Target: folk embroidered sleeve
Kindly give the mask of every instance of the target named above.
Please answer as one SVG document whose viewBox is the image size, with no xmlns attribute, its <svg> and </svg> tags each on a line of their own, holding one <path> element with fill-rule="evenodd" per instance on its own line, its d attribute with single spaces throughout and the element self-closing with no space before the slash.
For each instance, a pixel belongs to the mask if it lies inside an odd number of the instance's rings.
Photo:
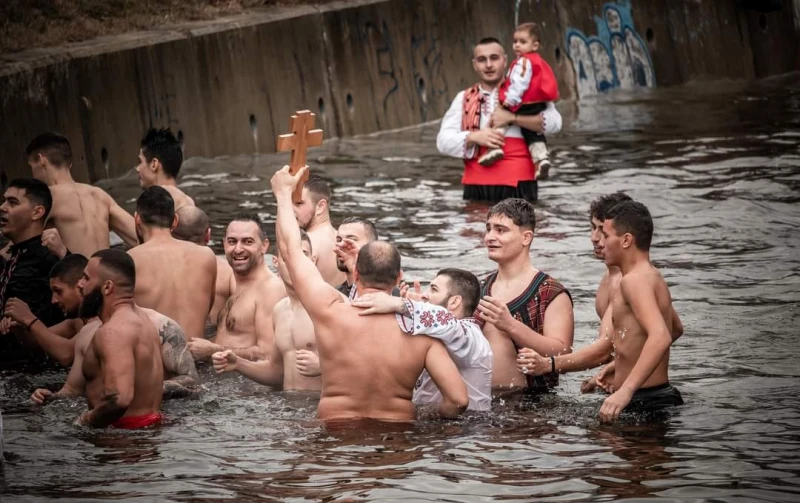
<svg viewBox="0 0 800 503">
<path fill-rule="evenodd" d="M 407 315 L 396 315 L 399 326 L 404 332 L 414 335 L 424 335 L 441 340 L 456 363 L 466 365 L 470 364 L 473 358 L 475 344 L 468 333 L 470 320 L 457 320 L 446 308 L 423 302 L 417 302 L 404 299 L 407 309 Z M 479 330 L 476 324 L 475 329 Z"/>
<path fill-rule="evenodd" d="M 532 76 L 532 70 L 530 62 L 526 57 L 519 57 L 513 65 L 507 77 L 510 82 L 503 105 L 507 108 L 512 108 L 522 104 L 523 95 L 530 85 Z"/>
<path fill-rule="evenodd" d="M 462 119 L 464 92 L 462 91 L 457 95 L 443 118 L 437 138 L 437 148 L 440 153 L 457 158 L 467 158 L 467 138 L 469 131 L 462 130 Z"/>
</svg>

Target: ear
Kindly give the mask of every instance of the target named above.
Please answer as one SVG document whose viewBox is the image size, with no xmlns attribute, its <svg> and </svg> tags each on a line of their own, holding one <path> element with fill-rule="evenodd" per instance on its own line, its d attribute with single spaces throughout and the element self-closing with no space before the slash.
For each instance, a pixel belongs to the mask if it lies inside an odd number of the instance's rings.
<svg viewBox="0 0 800 503">
<path fill-rule="evenodd" d="M 162 167 L 160 161 L 155 157 L 149 162 L 148 166 L 153 173 L 160 171 Z"/>
<path fill-rule="evenodd" d="M 33 212 L 31 216 L 31 220 L 34 221 L 38 220 L 42 220 L 42 223 L 44 223 L 44 219 L 45 209 L 43 205 L 36 205 L 34 206 L 33 207 Z"/>
<path fill-rule="evenodd" d="M 139 212 L 134 212 L 134 217 L 135 225 L 137 225 L 141 226 L 141 219 L 139 214 L 137 213 Z"/>
<path fill-rule="evenodd" d="M 110 280 L 106 280 L 101 288 L 102 293 L 107 296 L 110 295 L 114 292 L 115 288 L 115 287 L 114 283 Z"/>
<path fill-rule="evenodd" d="M 453 295 L 448 299 L 446 307 L 451 313 L 455 313 L 459 311 L 463 304 L 463 300 L 462 296 L 458 295 Z"/>
<path fill-rule="evenodd" d="M 534 234 L 532 230 L 527 230 L 523 231 L 523 238 L 522 240 L 523 246 L 530 246 L 533 240 L 533 236 Z"/>
<path fill-rule="evenodd" d="M 273 255 L 272 258 L 272 262 L 273 266 L 277 269 L 278 267 L 278 259 L 277 255 Z"/>
<path fill-rule="evenodd" d="M 211 228 L 209 227 L 206 231 L 204 240 L 206 245 L 210 242 L 211 238 Z"/>
<path fill-rule="evenodd" d="M 324 199 L 320 199 L 317 204 L 315 208 L 315 215 L 319 215 L 324 214 L 325 211 L 328 207 L 328 201 Z"/>
<path fill-rule="evenodd" d="M 532 50 L 534 51 L 538 51 L 539 47 L 539 41 L 534 41 L 532 44 Z"/>
<path fill-rule="evenodd" d="M 401 268 L 395 280 L 395 286 L 399 285 L 400 283 L 403 279 L 403 272 Z"/>
<path fill-rule="evenodd" d="M 316 266 L 318 262 L 318 256 L 314 254 L 312 254 L 310 258 L 311 262 L 312 261 Z"/>
<path fill-rule="evenodd" d="M 171 231 L 175 229 L 177 226 L 179 222 L 179 217 L 177 213 L 175 213 L 170 228 Z"/>
<path fill-rule="evenodd" d="M 622 246 L 625 250 L 633 245 L 634 238 L 633 238 L 632 234 L 628 233 L 624 233 L 621 239 L 622 245 Z"/>
<path fill-rule="evenodd" d="M 266 254 L 267 253 L 269 249 L 270 243 L 269 238 L 265 237 L 262 242 L 262 244 L 261 248 L 262 254 Z"/>
</svg>

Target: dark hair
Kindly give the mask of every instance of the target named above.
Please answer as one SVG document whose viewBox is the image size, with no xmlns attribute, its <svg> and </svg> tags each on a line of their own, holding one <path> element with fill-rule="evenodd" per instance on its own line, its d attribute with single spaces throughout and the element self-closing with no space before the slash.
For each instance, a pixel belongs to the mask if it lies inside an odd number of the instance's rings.
<svg viewBox="0 0 800 503">
<path fill-rule="evenodd" d="M 180 143 L 171 132 L 169 128 L 161 129 L 157 129 L 151 128 L 141 142 L 141 146 L 142 152 L 147 162 L 151 162 L 154 158 L 159 160 L 164 169 L 165 173 L 172 178 L 177 178 L 180 170 L 183 159 L 183 155 Z"/>
<path fill-rule="evenodd" d="M 310 237 L 307 232 L 301 229 L 300 231 L 301 241 L 302 242 L 304 241 L 308 243 L 310 255 L 314 256 L 313 255 L 313 246 Z"/>
<path fill-rule="evenodd" d="M 121 280 L 114 281 L 118 286 L 132 289 L 135 287 L 136 273 L 134 260 L 129 254 L 121 250 L 115 249 L 106 249 L 95 252 L 91 258 L 100 258 L 100 265 L 107 270 L 121 278 Z"/>
<path fill-rule="evenodd" d="M 144 224 L 151 225 L 163 228 L 168 228 L 173 224 L 175 214 L 174 205 L 174 200 L 169 192 L 161 186 L 155 185 L 144 190 L 137 200 L 136 207 L 136 212 Z"/>
<path fill-rule="evenodd" d="M 330 186 L 325 179 L 317 175 L 311 174 L 309 179 L 305 184 L 305 188 L 307 188 L 312 197 L 313 204 L 316 205 L 321 199 L 330 202 L 332 194 Z"/>
<path fill-rule="evenodd" d="M 56 133 L 49 132 L 43 133 L 37 136 L 30 142 L 25 151 L 26 156 L 28 160 L 41 154 L 52 164 L 56 166 L 70 166 L 72 161 L 72 152 L 70 144 L 66 137 Z"/>
<path fill-rule="evenodd" d="M 40 205 L 44 207 L 44 214 L 42 220 L 43 224 L 52 209 L 53 200 L 51 192 L 47 184 L 39 180 L 32 178 L 18 178 L 10 181 L 7 188 L 16 188 L 25 191 L 25 197 L 34 205 Z"/>
<path fill-rule="evenodd" d="M 526 228 L 531 230 L 535 230 L 535 216 L 534 207 L 531 203 L 524 199 L 518 198 L 508 198 L 497 203 L 491 207 L 487 215 L 487 219 L 496 216 L 505 216 L 511 219 L 514 224 L 522 228 Z"/>
<path fill-rule="evenodd" d="M 205 245 L 206 234 L 210 224 L 209 218 L 203 210 L 195 206 L 186 205 L 177 210 L 178 220 L 178 224 L 172 231 L 172 235 L 177 239 L 191 242 L 202 245 Z"/>
<path fill-rule="evenodd" d="M 654 227 L 652 218 L 650 212 L 644 204 L 634 201 L 623 201 L 607 211 L 606 216 L 606 220 L 611 220 L 618 234 L 630 233 L 634 237 L 637 248 L 643 251 L 649 251 L 652 239 Z"/>
<path fill-rule="evenodd" d="M 520 24 L 516 27 L 515 31 L 525 31 L 536 41 L 540 41 L 540 36 L 541 32 L 538 24 L 533 22 L 529 22 Z"/>
<path fill-rule="evenodd" d="M 502 46 L 502 44 L 497 38 L 493 37 L 485 37 L 481 39 L 480 39 L 476 45 L 477 46 L 482 45 L 486 45 L 490 44 L 495 43 Z"/>
<path fill-rule="evenodd" d="M 231 222 L 252 222 L 256 224 L 259 230 L 259 237 L 263 240 L 266 235 L 263 223 L 258 216 L 252 213 L 240 212 L 234 216 Z"/>
<path fill-rule="evenodd" d="M 376 241 L 379 239 L 377 231 L 375 225 L 369 220 L 365 218 L 357 216 L 350 216 L 343 219 L 340 225 L 357 223 L 362 225 L 366 231 L 368 238 L 372 241 Z"/>
<path fill-rule="evenodd" d="M 589 210 L 590 218 L 594 218 L 601 221 L 605 221 L 607 212 L 613 207 L 618 204 L 625 201 L 632 201 L 632 198 L 623 192 L 616 192 L 604 195 L 599 197 L 592 202 Z"/>
<path fill-rule="evenodd" d="M 356 263 L 356 270 L 363 286 L 371 288 L 386 289 L 395 287 L 401 268 L 401 260 L 399 252 L 393 244 L 383 241 L 373 241 L 364 245 L 359 251 Z"/>
<path fill-rule="evenodd" d="M 480 280 L 472 273 L 463 269 L 451 268 L 446 268 L 438 271 L 437 276 L 447 276 L 449 279 L 449 295 L 458 295 L 462 297 L 463 306 L 463 311 L 466 315 L 471 316 L 477 308 L 480 299 L 481 289 Z"/>
<path fill-rule="evenodd" d="M 85 268 L 88 261 L 86 257 L 80 254 L 70 254 L 63 258 L 52 267 L 49 273 L 49 279 L 57 279 L 71 286 L 75 286 L 82 277 Z"/>
</svg>

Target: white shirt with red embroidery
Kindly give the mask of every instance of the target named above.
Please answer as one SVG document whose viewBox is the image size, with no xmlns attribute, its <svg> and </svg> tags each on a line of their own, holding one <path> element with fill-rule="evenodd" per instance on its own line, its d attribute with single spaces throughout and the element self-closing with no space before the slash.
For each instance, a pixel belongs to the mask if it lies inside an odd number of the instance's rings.
<svg viewBox="0 0 800 503">
<path fill-rule="evenodd" d="M 464 90 L 457 94 L 450 107 L 443 118 L 437 138 L 437 148 L 440 153 L 457 158 L 468 159 L 474 157 L 476 145 L 472 145 L 467 149 L 467 138 L 469 131 L 462 130 L 463 103 Z M 482 87 L 478 87 L 485 98 L 481 110 L 480 129 L 489 127 L 491 115 L 498 104 L 498 88 L 488 91 Z M 551 135 L 560 132 L 562 124 L 562 118 L 552 102 L 547 102 L 547 109 L 543 112 L 544 124 L 544 135 Z M 505 133 L 505 137 L 523 138 L 520 127 L 516 125 L 510 125 Z"/>
<path fill-rule="evenodd" d="M 522 98 L 530 85 L 532 79 L 531 62 L 525 57 L 519 57 L 512 67 L 509 71 L 506 78 L 509 80 L 510 84 L 506 93 L 506 98 L 503 104 L 506 108 L 511 108 L 518 105 L 522 102 Z"/>
<path fill-rule="evenodd" d="M 490 344 L 473 318 L 457 319 L 445 308 L 432 304 L 404 299 L 409 315 L 396 315 L 399 326 L 404 332 L 414 335 L 425 335 L 442 341 L 460 372 L 466 384 L 469 396 L 468 410 L 487 411 L 491 409 L 491 388 L 493 355 Z M 441 403 L 442 395 L 427 371 L 423 371 L 413 395 L 413 402 L 418 405 Z"/>
</svg>

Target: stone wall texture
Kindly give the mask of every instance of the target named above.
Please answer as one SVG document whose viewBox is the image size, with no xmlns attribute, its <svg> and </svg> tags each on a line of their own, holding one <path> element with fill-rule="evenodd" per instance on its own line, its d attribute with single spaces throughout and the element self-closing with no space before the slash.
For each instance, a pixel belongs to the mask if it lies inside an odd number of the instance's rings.
<svg viewBox="0 0 800 503">
<path fill-rule="evenodd" d="M 50 49 L 39 49 L 0 57 L 0 155 L 4 177 L 29 175 L 23 152 L 29 140 L 42 131 L 58 131 L 70 138 L 75 156 L 75 178 L 89 182 L 126 173 L 135 164 L 140 140 L 149 127 L 170 127 L 183 142 L 186 156 L 212 156 L 275 151 L 275 137 L 288 129 L 288 116 L 297 109 L 308 109 L 318 114 L 316 126 L 324 128 L 326 138 L 351 136 L 413 125 L 441 117 L 455 94 L 475 82 L 470 60 L 474 42 L 489 35 L 500 39 L 509 51 L 516 22 L 535 21 L 541 25 L 541 55 L 551 64 L 559 80 L 561 99 L 578 99 L 617 88 L 669 86 L 700 78 L 750 79 L 800 70 L 800 1 L 694 0 L 578 0 L 354 0 L 328 4 L 271 10 L 207 23 L 193 23 L 150 32 L 127 34 Z"/>
</svg>

